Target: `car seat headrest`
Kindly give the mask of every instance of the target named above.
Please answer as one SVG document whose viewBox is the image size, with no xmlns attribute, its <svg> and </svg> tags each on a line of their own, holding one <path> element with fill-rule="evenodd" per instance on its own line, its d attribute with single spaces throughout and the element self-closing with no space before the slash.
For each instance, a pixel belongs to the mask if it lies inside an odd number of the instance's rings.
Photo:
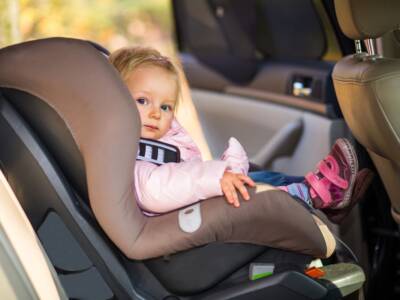
<svg viewBox="0 0 400 300">
<path fill-rule="evenodd" d="M 90 44 L 104 55 L 107 57 L 111 54 L 110 53 L 106 48 L 99 44 L 95 42 L 88 40 L 86 41 L 90 43 Z"/>
<path fill-rule="evenodd" d="M 89 197 L 92 209 L 103 228 L 110 237 L 120 236 L 114 232 L 129 227 L 133 237 L 141 231 L 145 219 L 136 204 L 134 189 L 134 167 L 139 136 L 140 121 L 136 107 L 127 88 L 116 71 L 104 56 L 88 42 L 74 39 L 52 38 L 24 43 L 4 48 L 0 52 L 0 87 L 14 90 L 35 96 L 49 109 L 53 110 L 64 122 L 82 156 L 84 174 L 87 184 Z M 128 248 L 123 239 L 114 242 L 121 248 Z M 128 210 L 132 216 L 123 220 L 118 216 L 124 215 Z M 62 144 L 66 142 L 55 136 L 53 142 Z M 68 163 L 69 157 L 64 157 L 64 165 Z"/>
<path fill-rule="evenodd" d="M 335 9 L 339 24 L 345 35 L 350 38 L 356 40 L 362 40 L 370 38 L 377 38 L 389 31 L 399 28 L 400 22 L 400 1 L 396 0 L 384 0 L 380 1 L 374 0 L 335 0 Z"/>
<path fill-rule="evenodd" d="M 257 47 L 265 56 L 277 59 L 312 59 L 310 60 L 320 59 L 326 51 L 327 44 L 323 26 L 314 2 L 309 0 L 298 1 L 284 0 L 277 1 L 259 1 L 257 7 L 260 16 L 259 21 L 259 30 L 257 42 Z"/>
</svg>

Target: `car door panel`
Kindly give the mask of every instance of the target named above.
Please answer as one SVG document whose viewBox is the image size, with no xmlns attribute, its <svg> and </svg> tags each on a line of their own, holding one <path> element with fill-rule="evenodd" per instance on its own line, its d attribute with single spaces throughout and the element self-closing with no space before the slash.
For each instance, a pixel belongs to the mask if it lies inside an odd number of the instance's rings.
<svg viewBox="0 0 400 300">
<path fill-rule="evenodd" d="M 330 119 L 307 111 L 301 110 L 267 101 L 216 92 L 207 91 L 193 88 L 192 93 L 193 100 L 199 115 L 203 130 L 210 147 L 212 155 L 216 158 L 220 156 L 225 148 L 229 137 L 234 136 L 241 142 L 246 150 L 251 161 L 255 163 L 262 163 L 261 167 L 269 167 L 273 170 L 286 172 L 295 175 L 301 175 L 314 168 L 315 164 L 328 153 L 332 144 L 336 138 L 347 135 L 348 131 L 342 119 Z"/>
</svg>

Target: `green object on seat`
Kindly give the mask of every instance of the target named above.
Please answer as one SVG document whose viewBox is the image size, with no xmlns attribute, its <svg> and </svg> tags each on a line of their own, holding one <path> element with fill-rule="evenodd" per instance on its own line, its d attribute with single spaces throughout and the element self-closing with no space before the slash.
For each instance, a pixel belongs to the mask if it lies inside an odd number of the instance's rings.
<svg viewBox="0 0 400 300">
<path fill-rule="evenodd" d="M 264 272 L 266 273 L 261 273 L 253 276 L 252 275 L 251 280 L 255 280 L 267 277 L 272 275 L 274 273 L 272 272 Z"/>
<path fill-rule="evenodd" d="M 272 275 L 275 267 L 274 264 L 266 263 L 251 263 L 249 269 L 249 279 L 251 280 L 255 280 L 270 276 Z"/>
</svg>

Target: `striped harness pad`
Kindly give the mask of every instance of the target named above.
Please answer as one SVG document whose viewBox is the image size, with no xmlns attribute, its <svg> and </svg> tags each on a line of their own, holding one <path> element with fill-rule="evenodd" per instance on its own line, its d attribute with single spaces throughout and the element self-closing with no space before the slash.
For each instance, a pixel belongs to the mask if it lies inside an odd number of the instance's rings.
<svg viewBox="0 0 400 300">
<path fill-rule="evenodd" d="M 139 147 L 137 156 L 137 160 L 147 161 L 159 165 L 171 162 L 180 162 L 180 151 L 176 146 L 155 140 L 150 139 L 140 138 L 139 143 Z"/>
</svg>

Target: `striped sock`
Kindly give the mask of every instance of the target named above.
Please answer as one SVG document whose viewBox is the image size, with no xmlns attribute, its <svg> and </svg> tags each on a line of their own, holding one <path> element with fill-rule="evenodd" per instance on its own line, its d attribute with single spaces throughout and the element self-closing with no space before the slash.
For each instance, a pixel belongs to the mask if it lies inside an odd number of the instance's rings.
<svg viewBox="0 0 400 300">
<path fill-rule="evenodd" d="M 311 198 L 309 194 L 308 187 L 303 183 L 294 183 L 287 186 L 286 187 L 287 192 L 291 195 L 296 197 L 300 199 L 313 209 L 313 204 Z"/>
</svg>

